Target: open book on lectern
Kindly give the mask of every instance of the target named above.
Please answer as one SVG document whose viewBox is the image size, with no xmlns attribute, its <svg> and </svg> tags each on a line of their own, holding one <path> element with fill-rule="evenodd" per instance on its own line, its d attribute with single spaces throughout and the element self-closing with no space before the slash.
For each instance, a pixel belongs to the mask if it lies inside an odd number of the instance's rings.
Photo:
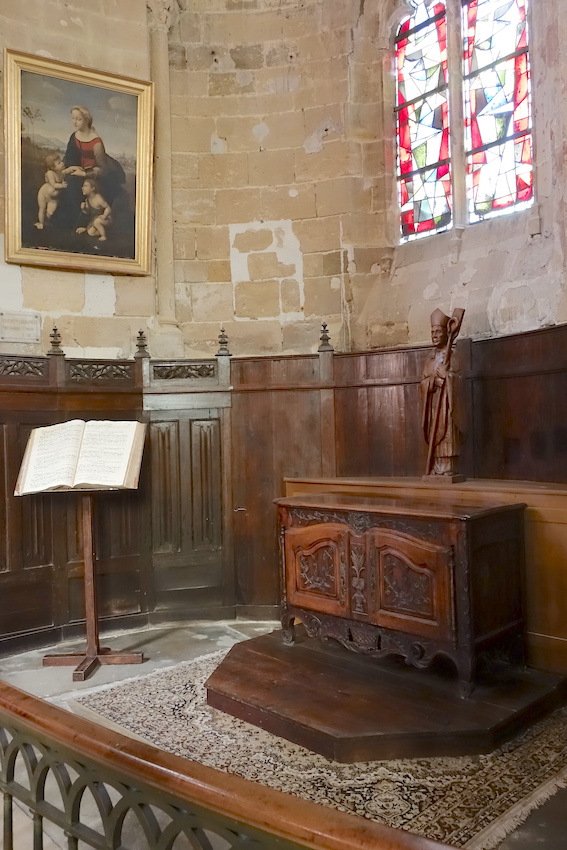
<svg viewBox="0 0 567 850">
<path fill-rule="evenodd" d="M 146 424 L 137 421 L 83 420 L 77 419 L 50 426 L 36 428 L 30 434 L 15 489 L 15 496 L 46 491 L 107 489 L 133 489 L 137 488 L 143 449 Z"/>
</svg>

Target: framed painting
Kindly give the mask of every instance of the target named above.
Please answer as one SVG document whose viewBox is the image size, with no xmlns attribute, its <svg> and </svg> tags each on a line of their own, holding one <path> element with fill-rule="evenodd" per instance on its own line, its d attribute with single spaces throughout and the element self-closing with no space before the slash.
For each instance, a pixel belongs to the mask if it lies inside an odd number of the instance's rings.
<svg viewBox="0 0 567 850">
<path fill-rule="evenodd" d="M 150 246 L 153 134 L 153 84 L 6 49 L 4 56 L 5 184 L 5 255 L 6 262 L 127 274 L 148 274 L 150 270 Z"/>
</svg>

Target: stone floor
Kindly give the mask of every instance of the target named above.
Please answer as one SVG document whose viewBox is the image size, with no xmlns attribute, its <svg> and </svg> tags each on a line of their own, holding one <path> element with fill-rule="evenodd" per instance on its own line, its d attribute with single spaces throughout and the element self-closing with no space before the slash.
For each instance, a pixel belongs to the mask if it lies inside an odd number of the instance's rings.
<svg viewBox="0 0 567 850">
<path fill-rule="evenodd" d="M 188 625 L 148 628 L 141 631 L 117 632 L 104 637 L 102 644 L 117 650 L 143 651 L 148 660 L 141 666 L 108 666 L 99 668 L 87 682 L 72 682 L 72 667 L 42 667 L 42 658 L 47 652 L 82 651 L 83 641 L 66 643 L 0 659 L 0 678 L 17 687 L 66 708 L 66 703 L 80 692 L 147 673 L 224 648 L 229 648 L 237 642 L 272 630 L 277 624 L 239 620 L 218 622 L 201 621 Z M 563 789 L 530 815 L 528 819 L 503 841 L 496 850 L 567 850 L 567 789 Z M 14 841 L 15 850 L 30 850 L 33 846 L 31 822 L 26 812 L 17 808 Z M 63 850 L 66 846 L 56 834 L 52 841 L 47 835 L 43 850 Z"/>
</svg>

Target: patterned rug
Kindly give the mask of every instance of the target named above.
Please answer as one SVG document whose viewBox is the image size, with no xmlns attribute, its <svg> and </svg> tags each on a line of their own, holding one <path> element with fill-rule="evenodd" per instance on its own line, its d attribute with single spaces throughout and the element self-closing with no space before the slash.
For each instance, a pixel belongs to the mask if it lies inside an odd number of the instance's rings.
<svg viewBox="0 0 567 850">
<path fill-rule="evenodd" d="M 469 850 L 491 850 L 534 809 L 567 783 L 567 710 L 563 708 L 490 755 L 339 764 L 207 706 L 204 683 L 226 653 L 217 653 L 117 685 L 101 686 L 68 704 L 73 710 L 184 757 L 306 799 L 388 825 Z"/>
</svg>

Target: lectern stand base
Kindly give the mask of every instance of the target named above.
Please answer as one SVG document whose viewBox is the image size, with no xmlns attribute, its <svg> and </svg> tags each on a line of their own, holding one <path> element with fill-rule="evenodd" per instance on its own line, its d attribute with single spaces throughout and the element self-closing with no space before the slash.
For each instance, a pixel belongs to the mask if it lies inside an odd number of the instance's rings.
<svg viewBox="0 0 567 850">
<path fill-rule="evenodd" d="M 73 673 L 73 681 L 85 681 L 99 666 L 117 664 L 138 664 L 143 663 L 144 659 L 143 653 L 133 652 L 118 652 L 102 646 L 95 654 L 77 653 L 46 655 L 43 659 L 43 666 L 69 666 L 78 665 Z"/>
</svg>

